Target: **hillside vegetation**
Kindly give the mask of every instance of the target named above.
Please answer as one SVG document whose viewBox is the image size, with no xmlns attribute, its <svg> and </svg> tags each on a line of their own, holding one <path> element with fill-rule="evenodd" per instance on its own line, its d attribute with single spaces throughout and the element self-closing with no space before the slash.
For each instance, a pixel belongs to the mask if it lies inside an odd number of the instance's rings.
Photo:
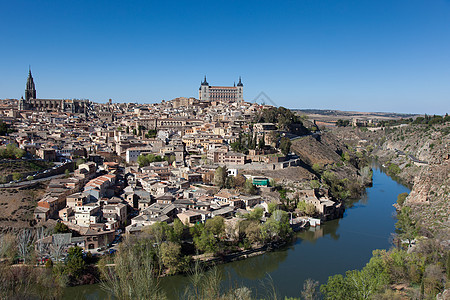
<svg viewBox="0 0 450 300">
<path fill-rule="evenodd" d="M 410 195 L 400 194 L 396 203 L 397 215 L 396 234 L 394 238 L 395 248 L 388 251 L 376 251 L 367 266 L 360 271 L 356 270 L 347 272 L 345 276 L 337 275 L 329 278 L 329 282 L 320 289 L 328 299 L 340 299 L 372 297 L 383 299 L 403 299 L 405 296 L 410 299 L 435 299 L 438 293 L 449 294 L 450 268 L 450 166 L 450 123 L 447 116 L 443 118 L 425 118 L 373 132 L 357 128 L 338 128 L 333 131 L 350 148 L 365 149 L 369 151 L 372 157 L 380 162 L 389 175 L 411 187 Z M 447 299 L 441 294 L 438 299 Z"/>
</svg>

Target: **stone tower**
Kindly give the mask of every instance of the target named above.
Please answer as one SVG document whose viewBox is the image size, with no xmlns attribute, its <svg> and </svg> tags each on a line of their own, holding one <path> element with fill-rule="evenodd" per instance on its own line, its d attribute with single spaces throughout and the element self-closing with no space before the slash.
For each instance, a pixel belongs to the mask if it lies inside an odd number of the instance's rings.
<svg viewBox="0 0 450 300">
<path fill-rule="evenodd" d="M 205 81 L 201 82 L 201 85 L 199 89 L 199 100 L 205 101 L 209 101 L 209 85 L 206 79 L 206 75 L 205 74 L 204 80 Z"/>
<path fill-rule="evenodd" d="M 241 77 L 239 77 L 239 81 L 237 85 L 237 92 L 236 99 L 237 103 L 242 104 L 243 100 L 243 84 L 241 80 Z"/>
<path fill-rule="evenodd" d="M 25 92 L 25 100 L 27 101 L 31 99 L 36 99 L 36 93 L 35 86 L 31 72 L 31 69 L 29 69 L 28 79 L 27 80 Z"/>
</svg>

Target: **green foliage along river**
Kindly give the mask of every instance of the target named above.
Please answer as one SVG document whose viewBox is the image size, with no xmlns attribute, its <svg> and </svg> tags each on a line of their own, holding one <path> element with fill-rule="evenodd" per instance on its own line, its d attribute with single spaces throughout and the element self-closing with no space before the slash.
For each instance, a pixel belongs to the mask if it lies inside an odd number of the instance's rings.
<svg viewBox="0 0 450 300">
<path fill-rule="evenodd" d="M 373 176 L 373 187 L 367 188 L 366 193 L 359 201 L 349 204 L 343 218 L 331 221 L 319 227 L 298 233 L 294 242 L 287 248 L 248 259 L 218 266 L 219 271 L 225 279 L 223 283 L 224 288 L 244 286 L 253 290 L 253 296 L 263 298 L 271 287 L 269 287 L 269 276 L 279 296 L 299 297 L 305 280 L 309 277 L 324 284 L 330 275 L 343 274 L 348 270 L 360 269 L 368 262 L 374 249 L 390 249 L 390 238 L 395 229 L 395 210 L 393 206 L 399 193 L 410 192 L 407 188 L 396 182 L 378 169 L 374 169 Z M 108 297 L 101 289 L 99 285 L 92 285 L 67 288 L 63 299 L 103 299 Z M 190 278 L 181 275 L 167 277 L 162 279 L 162 286 L 169 299 L 180 299 Z"/>
</svg>

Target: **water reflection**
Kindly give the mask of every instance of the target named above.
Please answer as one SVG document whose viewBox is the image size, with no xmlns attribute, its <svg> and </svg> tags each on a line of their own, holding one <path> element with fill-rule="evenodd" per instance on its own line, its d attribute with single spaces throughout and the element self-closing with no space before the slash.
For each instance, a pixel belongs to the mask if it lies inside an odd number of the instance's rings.
<svg viewBox="0 0 450 300">
<path fill-rule="evenodd" d="M 321 226 L 317 227 L 311 227 L 304 231 L 298 233 L 297 236 L 299 238 L 296 242 L 296 244 L 300 244 L 302 240 L 307 241 L 313 244 L 315 244 L 317 240 L 327 235 L 329 235 L 332 239 L 337 241 L 340 237 L 340 234 L 336 234 L 339 227 L 339 223 L 340 219 L 329 221 Z"/>
<path fill-rule="evenodd" d="M 248 259 L 243 260 L 236 263 L 231 264 L 232 269 L 234 270 L 239 277 L 254 280 L 259 279 L 263 279 L 267 273 L 270 273 L 278 269 L 280 263 L 286 260 L 288 255 L 288 251 L 283 250 L 281 251 L 269 252 L 264 255 L 262 255 Z"/>
</svg>

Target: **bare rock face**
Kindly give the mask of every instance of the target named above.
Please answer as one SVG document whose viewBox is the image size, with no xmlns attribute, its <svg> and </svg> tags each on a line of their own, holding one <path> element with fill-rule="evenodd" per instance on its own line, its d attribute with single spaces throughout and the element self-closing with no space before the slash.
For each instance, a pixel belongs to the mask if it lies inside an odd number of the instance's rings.
<svg viewBox="0 0 450 300">
<path fill-rule="evenodd" d="M 405 204 L 414 208 L 413 213 L 422 225 L 434 231 L 439 230 L 448 230 L 450 227 L 449 211 L 450 213 L 450 161 L 445 159 L 442 163 L 430 165 L 422 168 L 419 174 L 415 179 L 413 188 L 406 200 Z"/>
<path fill-rule="evenodd" d="M 309 165 L 319 164 L 322 165 L 330 165 L 337 162 L 341 162 L 341 157 L 336 152 L 336 145 L 331 146 L 331 145 L 324 142 L 317 141 L 314 137 L 310 136 L 306 136 L 293 141 L 291 149 L 305 162 Z M 330 138 L 326 138 L 326 141 L 330 141 Z"/>
<path fill-rule="evenodd" d="M 450 161 L 445 161 L 440 164 L 436 164 L 424 167 L 414 181 L 414 186 L 410 194 L 407 199 L 407 203 L 422 203 L 426 202 L 435 201 L 439 198 L 445 198 L 449 199 L 449 195 L 450 169 Z"/>
</svg>

